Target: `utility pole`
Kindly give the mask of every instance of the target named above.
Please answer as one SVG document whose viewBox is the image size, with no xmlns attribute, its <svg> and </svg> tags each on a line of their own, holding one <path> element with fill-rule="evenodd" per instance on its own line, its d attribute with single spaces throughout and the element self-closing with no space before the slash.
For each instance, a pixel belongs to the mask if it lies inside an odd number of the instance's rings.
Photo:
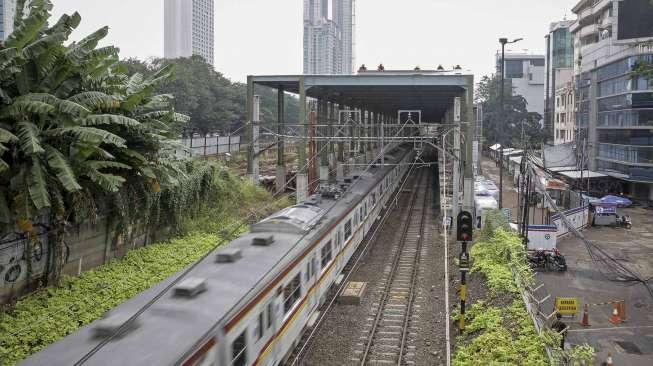
<svg viewBox="0 0 653 366">
<path fill-rule="evenodd" d="M 502 50 L 501 63 L 501 76 L 500 95 L 500 99 L 501 123 L 505 126 L 505 120 L 502 120 L 505 118 L 504 107 L 504 95 L 505 73 L 505 45 L 515 43 L 523 39 L 524 38 L 517 38 L 512 41 L 508 42 L 507 38 L 500 38 L 499 41 L 501 45 Z M 500 149 L 499 156 L 499 201 L 498 203 L 499 209 L 503 209 L 503 152 L 504 146 L 503 139 L 499 138 Z"/>
<path fill-rule="evenodd" d="M 454 111 L 453 115 L 454 129 L 453 133 L 454 135 L 454 153 L 453 170 L 452 193 L 452 217 L 456 218 L 459 212 L 460 194 L 460 160 L 462 159 L 461 152 L 460 126 L 461 118 L 461 98 L 457 96 L 454 100 Z M 455 232 L 455 220 L 452 220 L 453 231 Z"/>
</svg>

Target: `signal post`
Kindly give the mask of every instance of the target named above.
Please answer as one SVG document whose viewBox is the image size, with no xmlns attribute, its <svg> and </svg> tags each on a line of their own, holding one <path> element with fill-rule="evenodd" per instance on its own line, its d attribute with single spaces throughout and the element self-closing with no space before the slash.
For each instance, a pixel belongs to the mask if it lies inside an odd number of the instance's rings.
<svg viewBox="0 0 653 366">
<path fill-rule="evenodd" d="M 470 268 L 470 257 L 468 251 L 467 244 L 473 240 L 473 219 L 471 213 L 467 211 L 462 211 L 457 215 L 456 226 L 456 240 L 461 243 L 461 251 L 459 257 L 459 266 L 461 274 L 460 294 L 460 310 L 459 329 L 461 333 L 464 331 L 465 325 L 466 297 L 467 299 L 466 278 L 466 274 Z"/>
</svg>

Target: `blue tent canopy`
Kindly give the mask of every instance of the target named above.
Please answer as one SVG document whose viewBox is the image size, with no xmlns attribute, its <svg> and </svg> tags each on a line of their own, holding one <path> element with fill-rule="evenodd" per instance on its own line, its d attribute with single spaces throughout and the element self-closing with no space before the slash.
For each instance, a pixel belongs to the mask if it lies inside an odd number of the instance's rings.
<svg viewBox="0 0 653 366">
<path fill-rule="evenodd" d="M 622 206 L 628 206 L 632 205 L 632 201 L 626 198 L 617 196 L 609 195 L 602 198 L 601 199 L 601 203 L 608 204 L 612 204 Z"/>
</svg>

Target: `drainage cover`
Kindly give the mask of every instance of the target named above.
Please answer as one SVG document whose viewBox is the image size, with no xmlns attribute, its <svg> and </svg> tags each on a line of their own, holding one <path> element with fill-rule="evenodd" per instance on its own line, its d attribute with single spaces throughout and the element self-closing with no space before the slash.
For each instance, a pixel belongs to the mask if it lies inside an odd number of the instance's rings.
<svg viewBox="0 0 653 366">
<path fill-rule="evenodd" d="M 640 349 L 634 342 L 626 341 L 615 341 L 615 343 L 619 345 L 625 352 L 631 354 L 642 355 L 642 351 Z"/>
</svg>

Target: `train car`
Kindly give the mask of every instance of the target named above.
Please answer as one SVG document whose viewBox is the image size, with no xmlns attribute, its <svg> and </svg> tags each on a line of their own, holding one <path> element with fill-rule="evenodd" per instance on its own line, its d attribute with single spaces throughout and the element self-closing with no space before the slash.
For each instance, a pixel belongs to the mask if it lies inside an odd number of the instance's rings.
<svg viewBox="0 0 653 366">
<path fill-rule="evenodd" d="M 24 361 L 23 365 L 176 365 L 193 366 L 224 365 L 278 365 L 290 354 L 309 321 L 325 298 L 325 294 L 377 219 L 414 159 L 411 147 L 400 146 L 387 153 L 385 166 L 372 166 L 358 177 L 352 177 L 328 194 L 313 196 L 307 202 L 284 209 L 251 226 L 250 232 L 219 248 L 199 262 L 165 280 L 112 310 L 103 318 L 93 322 Z"/>
</svg>

